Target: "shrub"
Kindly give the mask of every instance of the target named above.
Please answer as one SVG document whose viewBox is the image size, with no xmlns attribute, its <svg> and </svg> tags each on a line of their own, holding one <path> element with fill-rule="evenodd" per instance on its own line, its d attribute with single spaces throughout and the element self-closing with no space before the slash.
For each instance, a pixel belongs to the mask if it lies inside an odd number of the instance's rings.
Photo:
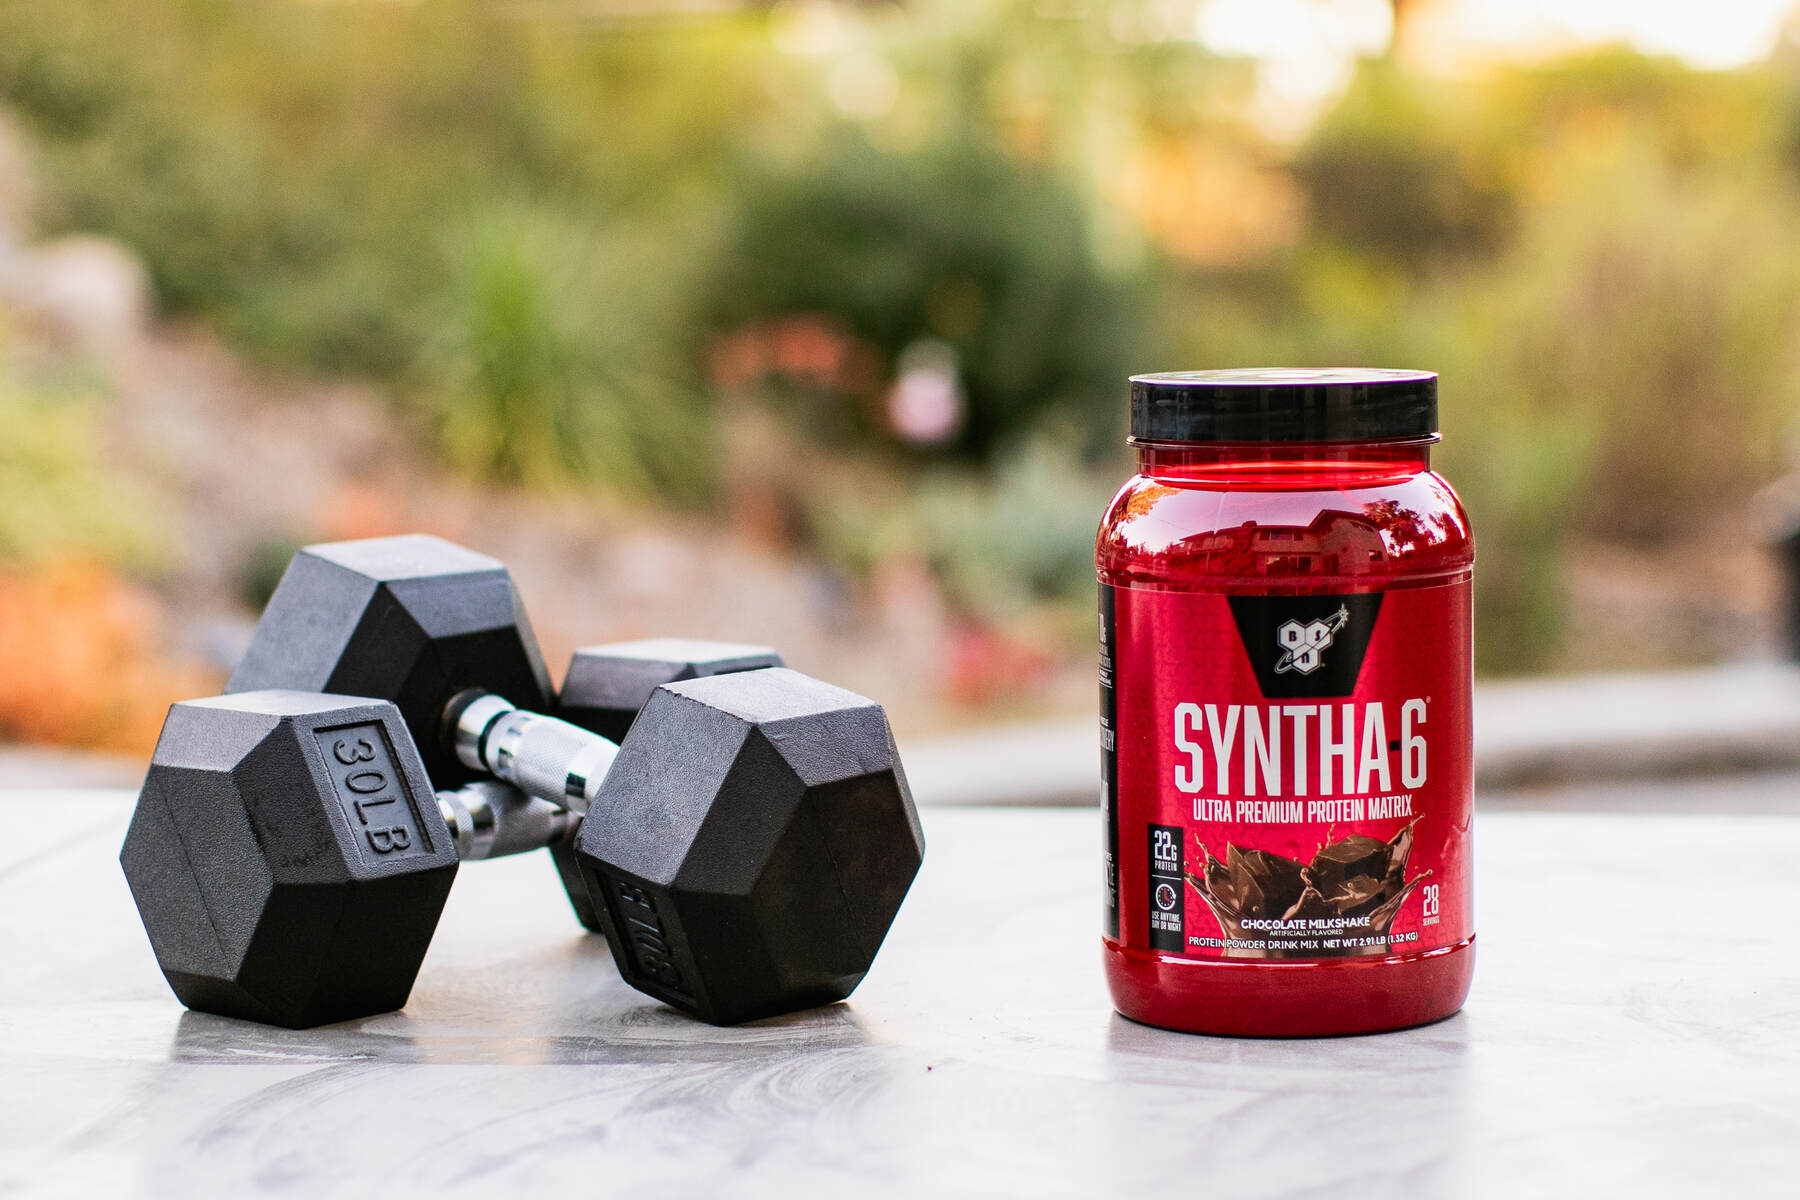
<svg viewBox="0 0 1800 1200">
<path fill-rule="evenodd" d="M 624 229 L 569 219 L 522 207 L 508 206 L 481 211 L 444 240 L 450 291 L 420 358 L 418 377 L 440 410 L 445 447 L 454 461 L 476 475 L 546 488 L 593 480 L 616 494 L 693 500 L 705 494 L 706 473 L 694 465 L 705 458 L 703 399 L 691 372 L 667 350 L 678 336 L 670 327 L 679 292 L 679 265 Z"/>
<path fill-rule="evenodd" d="M 1099 265 L 1086 213 L 1071 185 L 1049 167 L 1019 162 L 977 132 L 961 130 L 914 153 L 886 152 L 847 132 L 795 167 L 767 163 L 746 179 L 725 258 L 709 286 L 714 327 L 723 331 L 768 315 L 821 314 L 881 356 L 877 382 L 889 376 L 904 350 L 928 338 L 953 350 L 968 408 L 956 446 L 968 457 L 981 458 L 1053 415 L 1074 421 L 1087 437 L 1112 428 L 1119 386 L 1137 357 L 1128 291 Z M 822 396 L 853 440 L 880 441 L 886 433 L 868 396 Z M 803 414 L 801 421 L 816 428 L 821 415 Z"/>
</svg>

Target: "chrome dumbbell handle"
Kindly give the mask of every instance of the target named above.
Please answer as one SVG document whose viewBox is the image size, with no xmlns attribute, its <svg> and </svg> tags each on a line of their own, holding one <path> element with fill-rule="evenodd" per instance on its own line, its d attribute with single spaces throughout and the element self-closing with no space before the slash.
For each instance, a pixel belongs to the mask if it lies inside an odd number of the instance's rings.
<svg viewBox="0 0 1800 1200">
<path fill-rule="evenodd" d="M 505 782 L 482 780 L 457 789 L 435 793 L 439 810 L 452 835 L 459 861 L 498 858 L 560 844 L 574 835 L 581 816 L 567 808 L 525 793 Z"/>
<path fill-rule="evenodd" d="M 561 720 L 522 710 L 497 695 L 477 692 L 458 695 L 445 712 L 449 738 L 458 760 L 471 769 L 486 772 L 513 785 L 529 795 L 585 814 L 620 748 L 614 742 Z"/>
</svg>

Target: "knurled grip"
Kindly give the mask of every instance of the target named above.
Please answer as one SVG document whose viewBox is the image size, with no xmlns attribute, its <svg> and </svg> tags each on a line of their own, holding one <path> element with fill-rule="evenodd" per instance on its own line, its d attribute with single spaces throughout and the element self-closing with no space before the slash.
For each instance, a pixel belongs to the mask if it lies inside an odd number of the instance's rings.
<svg viewBox="0 0 1800 1200">
<path fill-rule="evenodd" d="M 619 749 L 605 738 L 561 720 L 521 710 L 495 695 L 482 695 L 471 700 L 459 699 L 452 729 L 452 738 L 458 759 L 470 768 L 487 772 L 514 785 L 528 794 L 585 814 Z"/>
</svg>

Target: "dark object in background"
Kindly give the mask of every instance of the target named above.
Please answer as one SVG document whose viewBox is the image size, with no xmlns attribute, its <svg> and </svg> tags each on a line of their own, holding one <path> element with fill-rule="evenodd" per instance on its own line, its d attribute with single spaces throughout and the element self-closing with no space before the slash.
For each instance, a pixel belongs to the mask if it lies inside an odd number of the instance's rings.
<svg viewBox="0 0 1800 1200">
<path fill-rule="evenodd" d="M 1778 537 L 1775 545 L 1785 590 L 1785 609 L 1783 631 L 1788 658 L 1800 663 L 1800 522 L 1796 522 L 1785 535 Z"/>
</svg>

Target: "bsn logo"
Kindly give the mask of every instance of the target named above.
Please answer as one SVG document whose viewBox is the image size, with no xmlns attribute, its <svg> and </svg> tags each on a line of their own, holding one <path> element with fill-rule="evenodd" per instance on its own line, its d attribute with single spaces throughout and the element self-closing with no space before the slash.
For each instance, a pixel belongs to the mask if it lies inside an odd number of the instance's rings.
<svg viewBox="0 0 1800 1200">
<path fill-rule="evenodd" d="M 1323 651 L 1332 645 L 1335 636 L 1348 622 L 1348 607 L 1341 605 L 1337 611 L 1326 618 L 1303 623 L 1295 620 L 1286 621 L 1276 629 L 1277 642 L 1284 652 L 1273 668 L 1278 675 L 1293 671 L 1306 676 L 1324 665 Z"/>
</svg>

